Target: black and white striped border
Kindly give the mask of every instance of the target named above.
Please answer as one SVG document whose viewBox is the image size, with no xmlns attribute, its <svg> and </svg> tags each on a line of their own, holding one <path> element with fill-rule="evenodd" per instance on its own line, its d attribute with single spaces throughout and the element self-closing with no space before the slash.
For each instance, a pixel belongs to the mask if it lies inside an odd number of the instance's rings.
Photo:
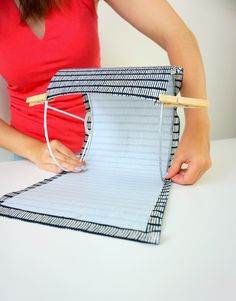
<svg viewBox="0 0 236 301">
<path fill-rule="evenodd" d="M 48 98 L 51 99 L 57 95 L 84 93 L 83 98 L 85 104 L 86 110 L 90 109 L 88 99 L 86 93 L 95 93 L 107 93 L 123 95 L 122 90 L 116 89 L 111 90 L 109 83 L 116 75 L 119 80 L 123 80 L 126 90 L 125 95 L 141 97 L 139 93 L 147 93 L 145 98 L 154 99 L 153 90 L 156 96 L 160 93 L 158 84 L 155 85 L 155 89 L 151 89 L 150 94 L 142 89 L 150 89 L 148 85 L 154 74 L 157 76 L 155 80 L 156 82 L 161 74 L 161 82 L 163 79 L 162 75 L 168 75 L 169 79 L 165 81 L 164 92 L 165 94 L 170 76 L 174 76 L 175 90 L 176 96 L 181 88 L 182 78 L 182 69 L 177 67 L 168 66 L 166 67 L 147 67 L 125 68 L 76 69 L 60 70 L 53 78 L 49 86 Z M 0 198 L 0 215 L 7 217 L 19 219 L 25 221 L 80 231 L 124 239 L 151 244 L 158 244 L 160 239 L 161 227 L 162 221 L 168 198 L 171 184 L 170 180 L 164 182 L 163 187 L 155 206 L 150 216 L 147 226 L 146 231 L 142 231 L 83 221 L 78 219 L 68 218 L 45 214 L 9 207 L 4 205 L 5 200 L 16 195 L 45 184 L 56 179 L 58 177 L 63 176 L 63 173 L 35 184 L 25 189 L 7 194 Z M 76 77 L 81 76 L 83 81 L 85 75 L 89 77 L 85 81 L 93 81 L 101 80 L 101 75 L 105 78 L 101 89 L 97 90 L 99 86 L 95 85 L 92 91 L 93 86 L 87 85 L 85 89 L 76 82 L 73 91 L 71 87 L 58 86 L 58 76 L 65 76 L 70 78 L 72 73 L 76 73 Z M 178 146 L 179 136 L 180 124 L 176 109 L 174 109 L 173 133 L 172 140 L 171 155 L 169 161 L 169 166 L 173 157 L 175 150 Z M 138 74 L 146 80 L 139 80 L 140 90 L 133 90 L 132 83 L 132 77 Z M 124 81 L 124 75 L 127 79 L 127 75 L 131 75 L 130 79 Z M 83 148 L 88 138 L 86 134 Z M 95 79 L 90 77 L 95 74 Z"/>
<path fill-rule="evenodd" d="M 151 99 L 154 101 L 159 101 L 159 94 L 165 94 L 167 86 L 171 76 L 174 76 L 176 93 L 176 96 L 181 86 L 183 73 L 183 69 L 175 66 L 159 66 L 157 67 L 142 67 L 98 68 L 74 69 L 63 69 L 58 71 L 53 77 L 47 89 L 47 99 L 49 101 L 58 96 L 70 94 L 87 93 L 98 93 L 118 95 L 132 96 L 147 99 Z"/>
</svg>

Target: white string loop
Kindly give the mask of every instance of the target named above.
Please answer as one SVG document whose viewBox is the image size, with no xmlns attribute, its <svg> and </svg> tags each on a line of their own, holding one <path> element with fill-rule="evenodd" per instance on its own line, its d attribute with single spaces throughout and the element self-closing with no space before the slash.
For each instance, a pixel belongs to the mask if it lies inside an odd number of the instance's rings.
<svg viewBox="0 0 236 301">
<path fill-rule="evenodd" d="M 162 128 L 163 122 L 163 110 L 164 106 L 162 102 L 160 105 L 160 111 L 159 128 L 159 167 L 161 180 L 164 182 L 164 176 L 162 168 L 162 130 L 163 126 Z"/>
<path fill-rule="evenodd" d="M 47 114 L 48 108 L 55 111 L 60 113 L 82 121 L 84 122 L 84 126 L 86 134 L 88 134 L 88 139 L 86 144 L 85 145 L 83 152 L 81 156 L 80 161 L 83 161 L 86 151 L 87 150 L 89 145 L 91 142 L 91 137 L 90 132 L 91 132 L 88 128 L 87 123 L 90 117 L 91 120 L 91 112 L 87 112 L 85 118 L 80 117 L 70 113 L 64 111 L 53 107 L 48 105 L 48 101 L 45 101 L 44 106 L 44 132 L 47 145 L 49 152 L 50 155 L 56 165 L 62 170 L 67 172 L 69 171 L 60 164 L 54 155 L 51 147 L 48 134 L 47 119 Z"/>
<path fill-rule="evenodd" d="M 88 139 L 81 156 L 80 161 L 83 161 L 85 157 L 86 152 L 91 144 L 91 140 L 92 130 L 89 129 L 87 124 L 88 120 L 92 118 L 92 116 L 91 112 L 87 112 L 85 118 L 80 117 L 75 115 L 58 109 L 50 106 L 49 107 L 48 102 L 47 100 L 44 104 L 44 129 L 45 137 L 47 145 L 50 155 L 54 162 L 60 169 L 65 171 L 67 172 L 69 171 L 60 164 L 54 155 L 51 147 L 48 135 L 47 118 L 47 114 L 48 108 L 55 111 L 60 113 L 82 121 L 84 122 L 84 126 L 86 134 L 88 134 Z M 159 130 L 159 167 L 161 180 L 164 181 L 164 176 L 162 168 L 162 144 L 163 114 L 163 110 L 164 106 L 162 102 L 160 105 L 160 109 Z"/>
</svg>

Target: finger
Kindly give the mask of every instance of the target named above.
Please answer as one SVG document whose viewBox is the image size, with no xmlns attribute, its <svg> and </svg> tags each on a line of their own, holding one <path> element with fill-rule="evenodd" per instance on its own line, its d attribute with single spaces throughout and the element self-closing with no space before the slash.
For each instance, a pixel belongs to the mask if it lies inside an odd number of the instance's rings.
<svg viewBox="0 0 236 301">
<path fill-rule="evenodd" d="M 79 166 L 77 163 L 77 165 L 71 164 L 65 161 L 59 160 L 56 161 L 59 163 L 59 164 L 63 169 L 64 170 L 66 171 L 77 172 L 85 171 L 86 169 L 86 165 Z"/>
<path fill-rule="evenodd" d="M 67 156 L 67 155 L 64 154 L 57 150 L 55 150 L 54 155 L 56 159 L 74 166 L 74 167 L 81 166 L 85 165 L 85 162 L 79 161 Z"/>
<path fill-rule="evenodd" d="M 179 158 L 177 158 L 173 160 L 173 162 L 164 178 L 167 179 L 169 179 L 173 177 L 178 174 L 179 170 L 180 172 L 181 167 L 184 162 L 185 161 Z"/>
<path fill-rule="evenodd" d="M 52 164 L 41 164 L 43 165 L 38 165 L 38 167 L 43 170 L 44 170 L 57 174 L 59 174 L 63 172 L 64 171 L 57 166 L 58 165 Z"/>
<path fill-rule="evenodd" d="M 53 147 L 54 145 L 55 150 L 56 150 L 65 156 L 71 159 L 71 160 L 75 160 L 76 162 L 76 164 L 81 165 L 85 165 L 85 162 L 84 161 L 80 161 L 80 158 L 79 158 L 68 148 L 59 141 L 56 140 L 55 143 L 53 140 L 52 145 Z"/>
<path fill-rule="evenodd" d="M 190 185 L 195 183 L 201 176 L 204 171 L 195 163 L 194 162 L 190 162 L 187 169 L 182 170 L 177 174 L 173 177 L 170 179 L 174 182 L 178 184 L 186 185 Z"/>
</svg>

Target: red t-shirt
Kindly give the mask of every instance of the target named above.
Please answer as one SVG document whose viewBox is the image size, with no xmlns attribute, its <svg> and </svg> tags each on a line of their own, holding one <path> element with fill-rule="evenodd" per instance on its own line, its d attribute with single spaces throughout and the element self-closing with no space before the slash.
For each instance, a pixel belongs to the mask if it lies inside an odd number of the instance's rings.
<svg viewBox="0 0 236 301">
<path fill-rule="evenodd" d="M 64 0 L 65 4 L 62 11 L 55 9 L 45 18 L 45 35 L 40 41 L 26 24 L 20 24 L 20 13 L 16 5 L 13 0 L 0 1 L 0 74 L 7 80 L 10 99 L 11 125 L 16 129 L 25 134 L 45 142 L 43 124 L 43 105 L 29 107 L 25 101 L 27 97 L 46 92 L 50 80 L 59 69 L 72 68 L 81 68 L 100 67 L 100 48 L 98 35 L 97 16 L 94 0 Z M 49 110 L 48 113 L 48 126 L 50 139 L 58 139 L 73 151 L 78 153 L 82 146 L 85 132 L 83 122 Z M 81 95 L 68 95 L 56 98 L 51 105 L 82 117 L 86 114 Z"/>
</svg>

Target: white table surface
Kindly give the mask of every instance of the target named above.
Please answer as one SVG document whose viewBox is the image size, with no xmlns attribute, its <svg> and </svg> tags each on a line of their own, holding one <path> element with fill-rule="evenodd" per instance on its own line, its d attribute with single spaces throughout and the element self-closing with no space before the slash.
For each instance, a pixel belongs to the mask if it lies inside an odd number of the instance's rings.
<svg viewBox="0 0 236 301">
<path fill-rule="evenodd" d="M 213 166 L 195 186 L 182 186 L 173 184 L 165 213 L 160 246 L 150 245 L 63 229 L 1 217 L 0 218 L 0 301 L 31 300 L 35 301 L 42 300 L 47 301 L 74 300 L 131 301 L 135 300 L 187 301 L 236 300 L 236 198 L 235 194 L 236 176 L 236 138 L 212 142 L 212 152 Z M 26 161 L 0 163 L 0 196 L 11 191 L 20 189 L 52 175 L 52 174 L 38 170 L 34 165 Z"/>
</svg>

